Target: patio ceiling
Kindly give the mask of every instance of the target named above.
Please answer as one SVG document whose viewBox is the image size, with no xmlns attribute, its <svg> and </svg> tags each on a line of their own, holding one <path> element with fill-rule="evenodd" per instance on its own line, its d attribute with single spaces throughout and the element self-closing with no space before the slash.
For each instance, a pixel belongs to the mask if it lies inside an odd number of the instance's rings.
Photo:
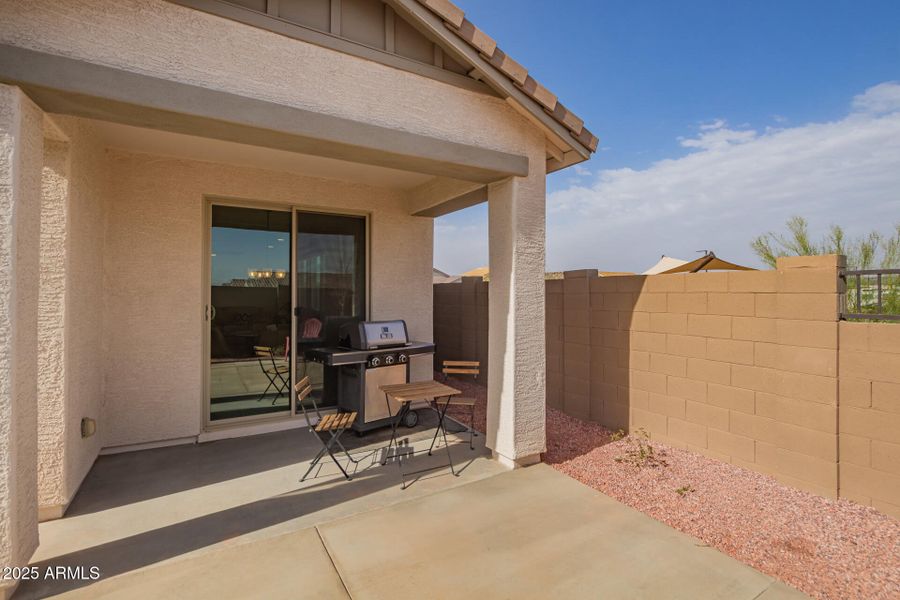
<svg viewBox="0 0 900 600">
<path fill-rule="evenodd" d="M 429 181 L 432 177 L 424 174 L 329 158 L 203 137 L 119 124 L 106 121 L 94 121 L 95 129 L 102 143 L 107 147 L 127 151 L 153 154 L 188 160 L 197 160 L 292 173 L 301 175 L 359 183 L 374 186 L 408 190 Z"/>
</svg>

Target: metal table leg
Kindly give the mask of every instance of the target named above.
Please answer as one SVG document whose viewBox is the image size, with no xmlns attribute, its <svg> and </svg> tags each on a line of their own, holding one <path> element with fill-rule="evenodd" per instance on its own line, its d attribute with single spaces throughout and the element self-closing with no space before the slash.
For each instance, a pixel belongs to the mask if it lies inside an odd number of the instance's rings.
<svg viewBox="0 0 900 600">
<path fill-rule="evenodd" d="M 407 489 L 406 475 L 413 475 L 445 467 L 445 465 L 427 468 L 407 473 L 403 469 L 399 443 L 397 439 L 397 428 L 403 417 L 410 409 L 412 402 L 403 402 L 396 415 L 392 413 L 387 392 L 385 395 L 387 410 L 392 422 L 392 434 L 381 465 L 386 465 L 391 448 L 396 444 L 397 450 L 397 461 L 401 476 L 402 484 L 401 489 Z M 431 456 L 433 447 L 439 433 L 443 437 L 448 459 L 448 465 L 453 475 L 458 476 L 455 470 L 444 426 L 445 415 L 448 409 L 450 396 L 447 396 L 442 411 L 438 402 L 437 410 L 439 417 L 437 428 L 428 452 Z"/>
<path fill-rule="evenodd" d="M 443 410 L 440 409 L 440 404 L 436 398 L 435 403 L 439 417 L 438 423 L 428 454 L 432 456 L 433 447 L 439 433 L 442 435 L 447 453 L 450 468 L 453 475 L 457 476 L 454 468 L 444 425 L 444 421 L 446 413 L 449 407 L 450 396 L 446 396 Z"/>
<path fill-rule="evenodd" d="M 385 453 L 385 457 L 381 464 L 386 466 L 389 453 L 392 446 L 396 441 L 398 425 L 409 408 L 409 403 L 403 403 L 395 416 L 392 412 L 388 395 L 385 393 L 386 406 L 389 418 L 391 421 L 392 431 L 392 435 Z"/>
</svg>

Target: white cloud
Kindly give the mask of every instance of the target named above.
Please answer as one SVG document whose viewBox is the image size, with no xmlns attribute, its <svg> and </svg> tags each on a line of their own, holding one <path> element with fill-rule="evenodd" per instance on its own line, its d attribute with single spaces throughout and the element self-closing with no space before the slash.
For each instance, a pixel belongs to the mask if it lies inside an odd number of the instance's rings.
<svg viewBox="0 0 900 600">
<path fill-rule="evenodd" d="M 581 164 L 576 164 L 572 167 L 574 174 L 578 177 L 587 176 L 591 175 L 591 170 Z"/>
<path fill-rule="evenodd" d="M 875 115 L 882 115 L 900 111 L 900 82 L 894 81 L 879 84 L 868 89 L 862 94 L 856 96 L 853 100 L 852 106 L 855 112 L 864 113 Z"/>
<path fill-rule="evenodd" d="M 694 151 L 681 158 L 663 160 L 644 170 L 620 169 L 599 171 L 590 186 L 582 183 L 551 193 L 548 199 L 548 270 L 594 267 L 611 270 L 643 270 L 664 254 L 690 258 L 697 249 L 711 248 L 724 258 L 752 264 L 757 263 L 748 243 L 757 235 L 783 226 L 784 221 L 794 213 L 807 217 L 814 229 L 824 230 L 831 223 L 843 224 L 850 233 L 859 234 L 874 228 L 883 229 L 900 220 L 900 83 L 885 83 L 872 87 L 853 99 L 851 112 L 842 120 L 763 131 L 730 129 L 722 119 L 701 126 L 696 139 L 681 140 L 682 145 Z"/>
<path fill-rule="evenodd" d="M 813 231 L 823 232 L 832 224 L 842 224 L 850 235 L 860 235 L 873 229 L 885 231 L 900 220 L 900 81 L 875 85 L 854 98 L 845 117 L 832 122 L 763 129 L 761 133 L 744 128 L 734 130 L 722 118 L 700 125 L 696 138 L 680 142 L 691 151 L 685 157 L 660 161 L 645 169 L 609 169 L 571 178 L 564 188 L 548 195 L 547 269 L 552 270 L 587 268 L 642 271 L 656 262 L 662 253 L 689 260 L 697 250 L 710 249 L 728 260 L 759 266 L 749 244 L 754 237 L 771 230 L 782 230 L 785 220 L 796 213 L 807 218 Z M 435 264 L 459 272 L 487 263 L 487 211 L 474 206 L 468 216 L 460 213 L 439 219 L 435 237 Z M 457 229 L 442 229 L 442 222 L 453 219 Z"/>
<path fill-rule="evenodd" d="M 728 128 L 726 120 L 718 119 L 710 123 L 699 125 L 700 132 L 697 138 L 690 139 L 678 138 L 682 147 L 693 148 L 704 150 L 720 150 L 735 144 L 745 143 L 754 139 L 758 133 L 753 130 L 738 130 Z"/>
<path fill-rule="evenodd" d="M 720 129 L 725 126 L 726 122 L 724 119 L 716 119 L 712 121 L 707 123 L 701 123 L 698 128 L 702 131 L 704 131 Z"/>
</svg>

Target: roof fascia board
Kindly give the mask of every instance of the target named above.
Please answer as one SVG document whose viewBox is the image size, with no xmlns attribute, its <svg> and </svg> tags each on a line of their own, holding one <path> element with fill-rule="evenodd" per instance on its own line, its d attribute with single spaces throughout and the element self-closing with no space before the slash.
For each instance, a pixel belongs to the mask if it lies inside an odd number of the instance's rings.
<svg viewBox="0 0 900 600">
<path fill-rule="evenodd" d="M 429 33 L 440 39 L 445 51 L 451 52 L 455 59 L 476 68 L 483 76 L 483 80 L 506 98 L 510 98 L 525 108 L 547 129 L 551 131 L 585 159 L 590 158 L 591 151 L 573 137 L 567 129 L 547 114 L 542 107 L 523 92 L 505 75 L 501 73 L 475 49 L 451 31 L 441 18 L 416 0 L 383 0 L 396 11 L 414 24 L 419 23 L 426 27 Z"/>
<path fill-rule="evenodd" d="M 407 213 L 416 216 L 438 217 L 486 201 L 487 197 L 486 186 L 476 183 L 441 177 L 436 177 L 411 189 L 406 192 Z"/>
<path fill-rule="evenodd" d="M 367 60 L 371 60 L 392 67 L 477 92 L 490 95 L 498 95 L 490 86 L 469 77 L 362 44 L 348 39 L 314 29 L 270 15 L 260 13 L 243 7 L 218 0 L 166 0 L 169 2 L 265 30 L 294 39 Z"/>
<path fill-rule="evenodd" d="M 563 154 L 562 159 L 550 158 L 547 161 L 547 172 L 550 173 L 555 172 L 586 161 L 586 159 L 574 151 L 568 151 Z"/>
<path fill-rule="evenodd" d="M 21 87 L 45 112 L 65 114 L 285 150 L 295 152 L 483 183 L 498 181 L 511 176 L 527 176 L 529 168 L 528 157 L 440 139 L 361 122 L 212 89 L 141 74 L 0 43 L 0 81 Z"/>
</svg>

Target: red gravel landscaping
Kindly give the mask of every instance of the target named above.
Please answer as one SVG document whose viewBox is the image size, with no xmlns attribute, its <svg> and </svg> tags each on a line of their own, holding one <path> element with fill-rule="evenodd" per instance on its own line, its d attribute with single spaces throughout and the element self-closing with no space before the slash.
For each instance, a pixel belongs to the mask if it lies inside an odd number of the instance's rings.
<svg viewBox="0 0 900 600">
<path fill-rule="evenodd" d="M 599 424 L 583 422 L 548 407 L 547 412 L 547 450 L 543 460 L 556 469 L 609 496 L 706 543 L 735 558 L 810 595 L 822 599 L 900 599 L 900 521 L 847 500 L 833 500 L 782 485 L 773 478 L 688 451 L 651 442 L 656 453 L 663 452 L 666 466 L 638 467 L 621 460 L 630 446 L 627 439 L 612 442 L 613 433 Z M 485 430 L 485 387 L 454 379 L 451 384 L 479 400 L 476 410 L 476 429 Z M 468 412 L 452 408 L 449 414 L 468 424 Z"/>
</svg>

